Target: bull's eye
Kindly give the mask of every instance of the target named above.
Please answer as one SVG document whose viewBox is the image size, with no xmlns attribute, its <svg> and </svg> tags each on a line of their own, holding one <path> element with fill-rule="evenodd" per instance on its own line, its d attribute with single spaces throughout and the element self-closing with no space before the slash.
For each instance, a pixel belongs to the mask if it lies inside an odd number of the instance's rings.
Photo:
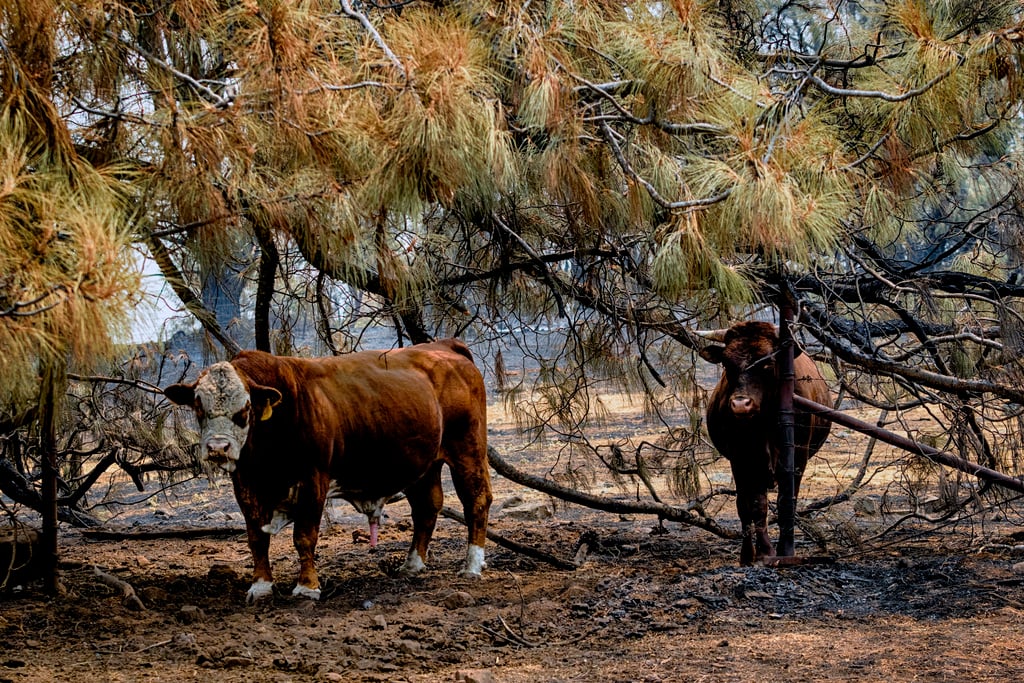
<svg viewBox="0 0 1024 683">
<path fill-rule="evenodd" d="M 235 413 L 232 417 L 232 421 L 237 427 L 244 428 L 249 425 L 249 417 L 251 409 L 247 404 L 244 408 Z"/>
<path fill-rule="evenodd" d="M 201 404 L 197 401 L 194 407 L 194 410 L 196 417 L 199 421 L 203 421 L 205 418 L 205 412 Z"/>
</svg>

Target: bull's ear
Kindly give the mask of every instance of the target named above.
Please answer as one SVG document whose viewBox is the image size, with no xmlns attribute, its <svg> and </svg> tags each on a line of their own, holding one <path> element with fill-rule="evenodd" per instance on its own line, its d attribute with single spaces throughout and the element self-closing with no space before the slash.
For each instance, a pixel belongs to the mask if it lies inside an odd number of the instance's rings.
<svg viewBox="0 0 1024 683">
<path fill-rule="evenodd" d="M 794 345 L 794 360 L 798 357 L 803 354 L 803 350 L 799 345 L 795 344 Z"/>
<path fill-rule="evenodd" d="M 699 350 L 699 355 L 705 360 L 714 364 L 722 364 L 724 356 L 725 347 L 717 344 L 713 344 L 704 347 Z"/>
<path fill-rule="evenodd" d="M 195 398 L 195 384 L 184 384 L 178 383 L 166 387 L 163 391 L 164 395 L 173 403 L 178 405 L 193 406 Z"/>
<path fill-rule="evenodd" d="M 271 417 L 273 407 L 279 404 L 282 399 L 282 394 L 276 388 L 257 385 L 253 385 L 250 389 L 251 402 L 259 421 L 263 421 L 267 420 Z"/>
</svg>

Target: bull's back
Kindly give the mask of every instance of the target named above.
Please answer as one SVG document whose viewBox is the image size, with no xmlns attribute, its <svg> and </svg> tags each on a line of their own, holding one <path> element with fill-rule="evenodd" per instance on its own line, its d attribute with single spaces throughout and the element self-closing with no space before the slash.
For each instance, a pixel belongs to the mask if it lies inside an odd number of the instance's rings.
<svg viewBox="0 0 1024 683">
<path fill-rule="evenodd" d="M 319 435 L 313 450 L 330 454 L 323 464 L 344 489 L 357 497 L 372 498 L 393 493 L 416 481 L 438 457 L 446 431 L 479 421 L 485 434 L 485 418 L 480 412 L 487 401 L 482 376 L 473 362 L 468 348 L 459 340 L 442 341 L 386 351 L 365 351 L 334 357 L 314 359 L 280 358 L 295 382 L 287 388 L 295 394 L 295 409 L 290 419 L 300 424 L 306 433 Z M 477 421 L 468 419 L 472 415 L 479 416 Z"/>
<path fill-rule="evenodd" d="M 334 357 L 316 358 L 279 357 L 259 352 L 243 352 L 232 362 L 253 382 L 278 389 L 285 399 L 275 417 L 284 426 L 311 427 L 316 432 L 431 432 L 441 427 L 434 424 L 448 411 L 464 411 L 477 404 L 485 404 L 486 396 L 482 375 L 474 363 L 468 347 L 460 340 L 450 339 L 393 350 L 364 351 Z"/>
</svg>

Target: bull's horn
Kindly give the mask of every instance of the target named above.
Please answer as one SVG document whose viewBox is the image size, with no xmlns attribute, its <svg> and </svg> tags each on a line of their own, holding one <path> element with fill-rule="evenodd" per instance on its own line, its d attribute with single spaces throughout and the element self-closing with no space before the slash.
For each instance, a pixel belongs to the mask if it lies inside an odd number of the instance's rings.
<svg viewBox="0 0 1024 683">
<path fill-rule="evenodd" d="M 695 333 L 701 337 L 716 342 L 724 342 L 726 333 L 729 328 L 722 328 L 724 329 L 708 330 L 696 330 Z"/>
</svg>

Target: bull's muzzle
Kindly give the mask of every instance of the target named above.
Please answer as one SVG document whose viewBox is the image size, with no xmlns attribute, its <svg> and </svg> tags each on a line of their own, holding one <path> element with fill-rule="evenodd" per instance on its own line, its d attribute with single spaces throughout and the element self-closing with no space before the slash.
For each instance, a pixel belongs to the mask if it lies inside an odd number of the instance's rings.
<svg viewBox="0 0 1024 683">
<path fill-rule="evenodd" d="M 237 460 L 239 456 L 236 448 L 233 447 L 232 440 L 226 437 L 220 436 L 211 436 L 204 441 L 205 448 L 204 457 L 210 464 L 221 468 L 228 472 L 234 471 Z"/>
<path fill-rule="evenodd" d="M 730 407 L 734 415 L 740 417 L 749 417 L 754 416 L 757 412 L 757 407 L 755 403 L 750 397 L 742 395 L 736 395 L 731 398 L 730 403 Z"/>
</svg>

